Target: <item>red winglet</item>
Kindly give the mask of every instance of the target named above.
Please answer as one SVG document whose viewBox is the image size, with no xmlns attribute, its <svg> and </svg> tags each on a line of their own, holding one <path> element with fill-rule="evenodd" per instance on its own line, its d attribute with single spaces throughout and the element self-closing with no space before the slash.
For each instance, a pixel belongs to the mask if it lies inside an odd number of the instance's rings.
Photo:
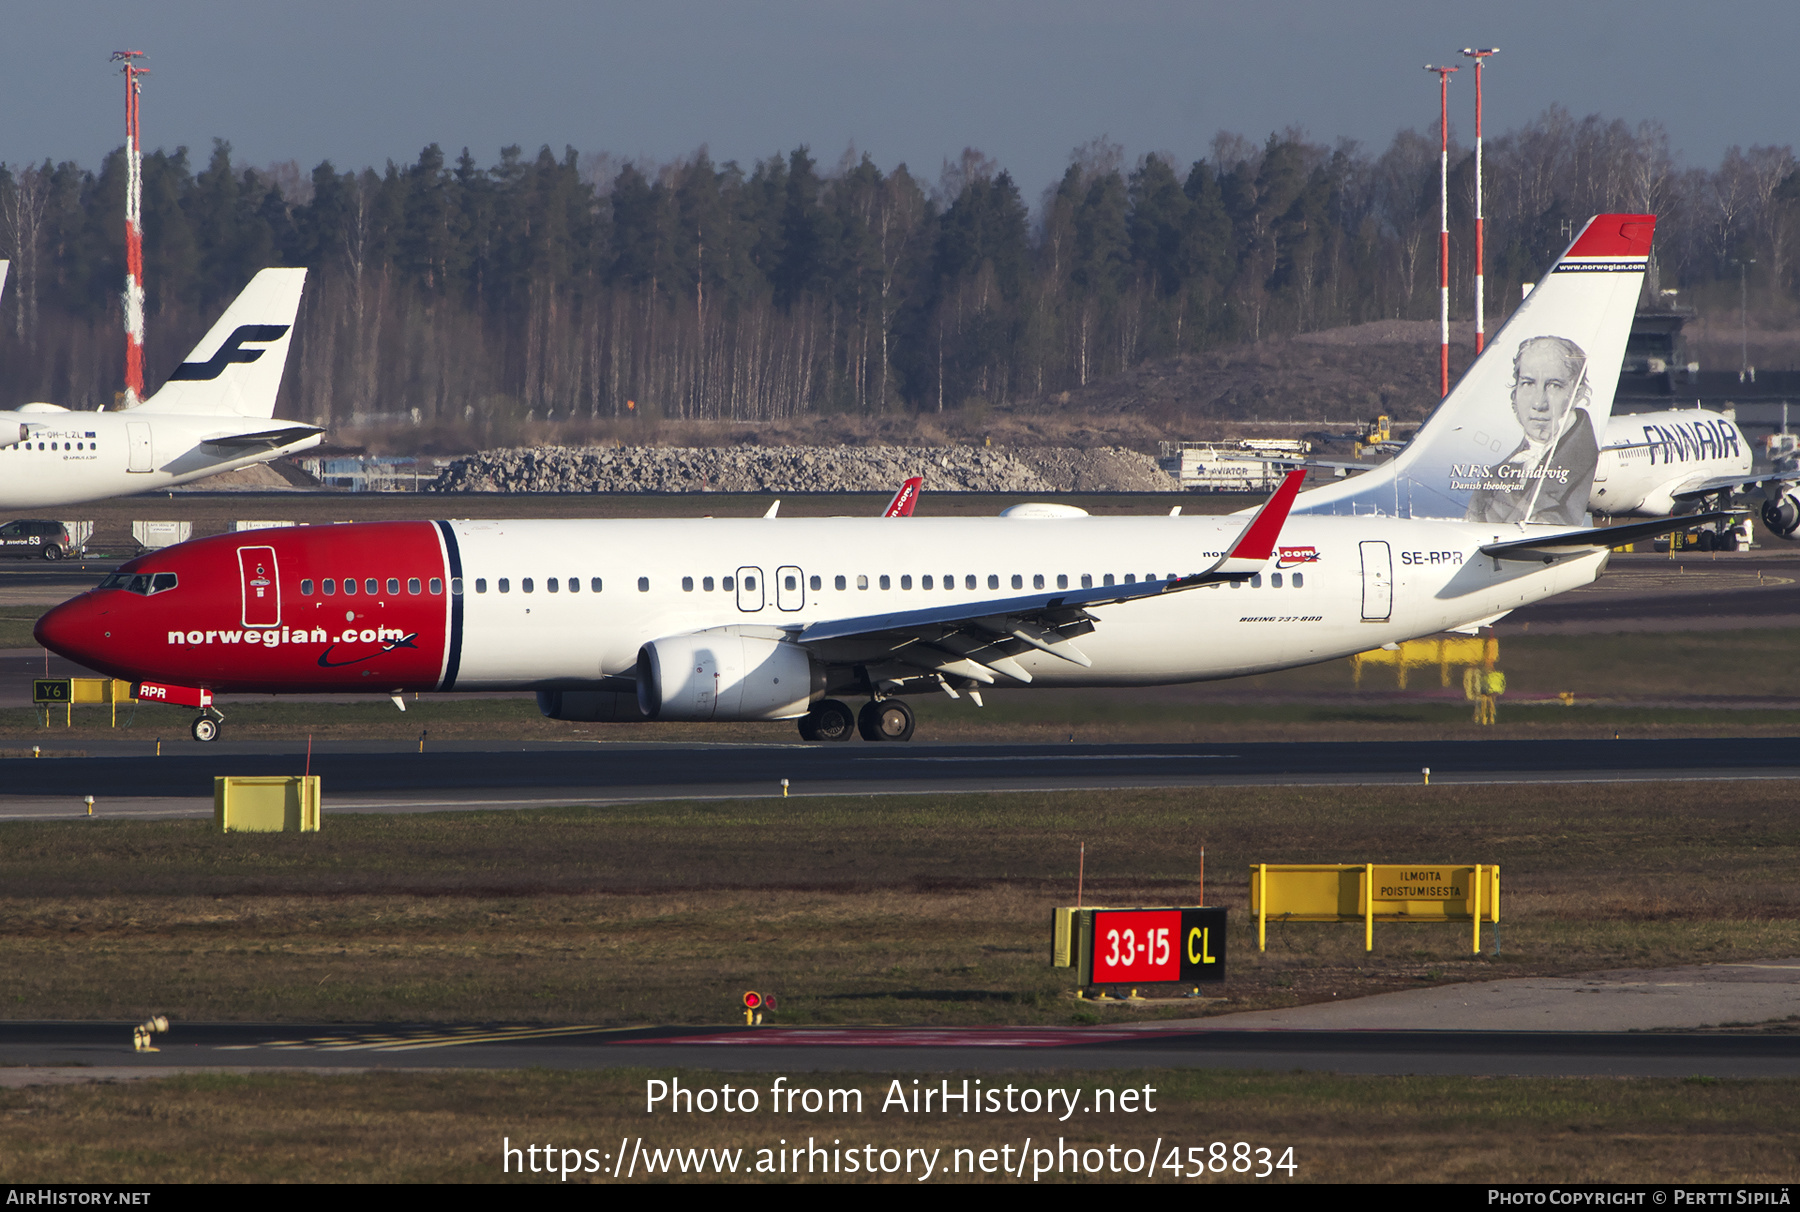
<svg viewBox="0 0 1800 1212">
<path fill-rule="evenodd" d="M 1270 558 L 1291 507 L 1307 475 L 1306 468 L 1297 468 L 1287 474 L 1281 485 L 1253 519 L 1227 558 L 1231 560 L 1251 560 L 1262 562 Z"/>
<path fill-rule="evenodd" d="M 922 475 L 906 479 L 900 488 L 882 513 L 882 517 L 911 517 L 916 505 L 923 480 Z"/>
<path fill-rule="evenodd" d="M 1565 255 L 1569 257 L 1647 257 L 1650 252 L 1656 219 L 1653 214 L 1604 214 L 1593 217 Z"/>
</svg>

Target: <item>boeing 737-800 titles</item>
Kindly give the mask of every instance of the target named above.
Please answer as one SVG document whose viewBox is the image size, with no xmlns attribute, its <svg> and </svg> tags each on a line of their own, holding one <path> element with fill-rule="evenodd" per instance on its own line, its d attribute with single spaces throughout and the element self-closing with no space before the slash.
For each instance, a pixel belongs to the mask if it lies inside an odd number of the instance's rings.
<svg viewBox="0 0 1800 1212">
<path fill-rule="evenodd" d="M 1592 220 L 1399 457 L 1367 475 L 1300 494 L 1300 471 L 1254 516 L 1092 517 L 1062 506 L 991 518 L 608 520 L 394 522 L 299 528 L 201 539 L 136 558 L 94 590 L 47 612 L 35 630 L 42 644 L 89 667 L 140 682 L 143 697 L 197 706 L 196 737 L 217 735 L 216 692 L 535 690 L 545 715 L 574 720 L 796 720 L 807 739 L 907 740 L 914 724 L 904 696 L 928 692 L 975 699 L 988 687 L 1154 685 L 1231 677 L 1312 663 L 1443 630 L 1473 628 L 1509 610 L 1593 581 L 1615 544 L 1676 528 L 1669 519 L 1592 530 L 1585 507 L 1654 228 L 1651 215 L 1605 215 Z"/>
<path fill-rule="evenodd" d="M 324 433 L 318 426 L 272 420 L 306 271 L 302 269 L 261 270 L 160 390 L 135 408 L 120 412 L 73 411 L 50 403 L 28 403 L 13 411 L 0 411 L 0 510 L 38 509 L 162 489 L 316 446 Z"/>
</svg>

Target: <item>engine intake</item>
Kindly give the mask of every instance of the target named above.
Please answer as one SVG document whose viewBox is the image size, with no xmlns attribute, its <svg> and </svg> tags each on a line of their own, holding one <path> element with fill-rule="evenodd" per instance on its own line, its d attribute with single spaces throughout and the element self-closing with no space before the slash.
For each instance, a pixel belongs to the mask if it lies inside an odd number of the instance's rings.
<svg viewBox="0 0 1800 1212">
<path fill-rule="evenodd" d="M 813 699 L 824 693 L 825 671 L 804 648 L 787 641 L 742 635 L 729 629 L 656 639 L 640 648 L 636 669 L 638 705 L 643 716 L 651 719 L 689 721 L 779 720 L 805 716 Z"/>
<path fill-rule="evenodd" d="M 1790 491 L 1765 501 L 1762 507 L 1761 516 L 1766 527 L 1783 539 L 1791 539 L 1800 528 L 1800 496 Z"/>
</svg>

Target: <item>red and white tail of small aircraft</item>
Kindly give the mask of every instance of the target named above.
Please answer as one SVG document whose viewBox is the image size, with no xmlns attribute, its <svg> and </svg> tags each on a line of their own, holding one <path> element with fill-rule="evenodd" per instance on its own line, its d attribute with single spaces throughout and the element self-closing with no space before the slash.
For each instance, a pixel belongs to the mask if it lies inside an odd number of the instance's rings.
<svg viewBox="0 0 1800 1212">
<path fill-rule="evenodd" d="M 306 274 L 304 268 L 260 270 L 160 390 L 135 408 L 120 412 L 73 411 L 51 403 L 30 403 L 0 414 L 0 511 L 57 506 L 163 489 L 316 446 L 325 432 L 318 426 L 272 419 Z"/>
<path fill-rule="evenodd" d="M 882 517 L 911 517 L 917 504 L 923 481 L 923 476 L 915 476 L 906 479 L 881 514 Z"/>
<path fill-rule="evenodd" d="M 871 517 L 389 522 L 296 528 L 205 538 L 142 556 L 37 623 L 43 645 L 94 669 L 142 683 L 143 696 L 200 707 L 195 736 L 216 736 L 218 711 L 201 697 L 232 692 L 535 690 L 543 713 L 561 720 L 796 720 L 805 739 L 900 741 L 913 735 L 908 696 L 931 692 L 975 700 L 992 687 L 1157 685 L 1231 677 L 1308 664 L 1439 631 L 1473 629 L 1515 608 L 1593 581 L 1614 545 L 1676 528 L 1667 518 L 1597 531 L 1567 503 L 1585 500 L 1649 246 L 1651 217 L 1612 214 L 1592 221 L 1398 459 L 1358 480 L 1300 494 L 1304 472 L 1292 472 L 1267 504 L 1248 516 L 1093 517 L 1069 506 L 1038 506 L 990 518 L 916 518 L 899 527 Z"/>
</svg>

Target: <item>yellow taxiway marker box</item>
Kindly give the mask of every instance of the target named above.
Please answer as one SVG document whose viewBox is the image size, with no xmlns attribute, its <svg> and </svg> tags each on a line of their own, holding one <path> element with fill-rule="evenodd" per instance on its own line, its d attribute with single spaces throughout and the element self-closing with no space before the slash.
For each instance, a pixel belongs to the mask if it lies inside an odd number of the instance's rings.
<svg viewBox="0 0 1800 1212">
<path fill-rule="evenodd" d="M 321 827 L 320 776 L 221 776 L 215 778 L 215 823 L 222 832 L 241 831 L 276 831 L 315 832 Z"/>
</svg>

